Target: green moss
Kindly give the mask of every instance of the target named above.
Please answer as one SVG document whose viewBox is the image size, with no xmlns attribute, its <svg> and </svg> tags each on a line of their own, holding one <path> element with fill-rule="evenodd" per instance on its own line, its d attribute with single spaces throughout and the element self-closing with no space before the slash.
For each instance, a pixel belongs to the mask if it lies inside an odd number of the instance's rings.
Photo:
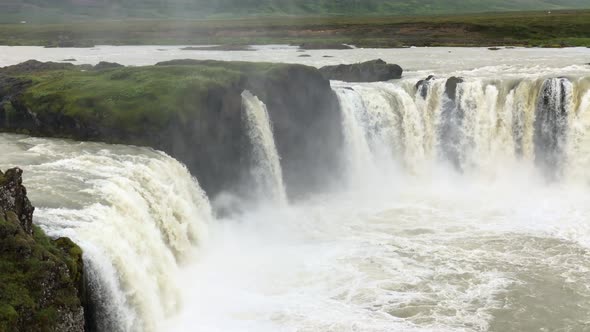
<svg viewBox="0 0 590 332">
<path fill-rule="evenodd" d="M 248 76 L 257 75 L 274 75 L 277 69 L 286 66 L 276 64 L 226 63 L 211 61 L 204 61 L 197 64 L 191 63 L 172 65 L 118 68 L 98 71 L 82 71 L 78 68 L 49 71 L 20 76 L 34 81 L 23 96 L 24 103 L 38 114 L 50 113 L 61 114 L 74 118 L 78 121 L 102 128 L 123 132 L 129 135 L 143 135 L 150 132 L 158 133 L 162 129 L 173 119 L 196 118 L 206 107 L 207 99 L 211 91 L 236 86 Z"/>
<path fill-rule="evenodd" d="M 69 240 L 62 239 L 58 241 L 53 241 L 45 235 L 41 229 L 35 226 L 33 236 L 26 234 L 19 225 L 18 220 L 5 219 L 0 215 L 0 331 L 14 331 L 17 323 L 19 329 L 26 329 L 34 331 L 53 331 L 56 323 L 58 308 L 76 308 L 81 305 L 75 283 L 82 276 L 81 263 L 81 250 Z"/>
</svg>

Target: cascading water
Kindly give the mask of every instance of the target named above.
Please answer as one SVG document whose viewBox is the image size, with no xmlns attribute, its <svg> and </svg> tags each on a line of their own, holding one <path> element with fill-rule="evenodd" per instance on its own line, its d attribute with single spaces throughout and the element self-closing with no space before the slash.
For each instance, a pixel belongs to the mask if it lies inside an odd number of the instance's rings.
<svg viewBox="0 0 590 332">
<path fill-rule="evenodd" d="M 84 143 L 78 144 L 61 141 L 46 141 L 35 139 L 23 139 L 17 142 L 27 149 L 18 153 L 29 157 L 30 165 L 22 164 L 27 170 L 32 198 L 43 197 L 46 205 L 37 209 L 35 221 L 47 230 L 50 236 L 69 236 L 83 248 L 89 290 L 92 302 L 95 328 L 99 331 L 158 331 L 163 321 L 182 307 L 181 290 L 174 278 L 179 273 L 180 265 L 195 258 L 196 248 L 207 238 L 207 231 L 212 215 L 207 197 L 185 167 L 167 155 L 147 149 Z"/>
<path fill-rule="evenodd" d="M 283 180 L 280 159 L 275 143 L 271 123 L 266 106 L 258 98 L 248 91 L 242 92 L 242 101 L 244 116 L 244 120 L 247 132 L 252 144 L 253 162 L 251 173 L 258 190 L 259 191 L 257 197 L 277 202 L 279 204 L 286 204 L 287 198 L 285 187 Z"/>
<path fill-rule="evenodd" d="M 564 162 L 569 126 L 569 116 L 572 112 L 573 104 L 573 86 L 571 82 L 564 78 L 553 78 L 545 81 L 541 89 L 535 115 L 534 131 L 535 158 L 538 165 L 542 168 L 545 173 L 551 177 L 555 177 L 559 171 L 559 166 Z"/>
<path fill-rule="evenodd" d="M 349 149 L 346 155 L 354 156 L 353 163 L 376 158 L 375 137 L 391 152 L 391 159 L 399 161 L 411 173 L 420 172 L 420 166 L 436 158 L 448 161 L 456 169 L 469 172 L 492 171 L 502 163 L 513 163 L 521 159 L 535 162 L 542 172 L 558 169 L 560 164 L 566 163 L 566 142 L 575 104 L 581 104 L 585 91 L 575 91 L 575 84 L 564 78 L 509 80 L 502 81 L 452 78 L 448 80 L 430 77 L 416 85 L 406 82 L 399 84 L 375 84 L 353 85 L 338 83 L 335 88 L 342 106 L 345 135 Z M 581 100 L 575 102 L 574 96 Z"/>
</svg>

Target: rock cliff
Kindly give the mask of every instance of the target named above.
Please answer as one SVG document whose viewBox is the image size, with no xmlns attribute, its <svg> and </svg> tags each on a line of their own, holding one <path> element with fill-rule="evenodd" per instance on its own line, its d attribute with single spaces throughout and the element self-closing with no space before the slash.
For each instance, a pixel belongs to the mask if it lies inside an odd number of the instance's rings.
<svg viewBox="0 0 590 332">
<path fill-rule="evenodd" d="M 66 332 L 83 332 L 85 327 L 84 313 L 81 299 L 84 294 L 82 253 L 79 247 L 67 238 L 52 240 L 47 237 L 40 228 L 36 227 L 32 222 L 34 208 L 27 197 L 26 189 L 22 184 L 22 170 L 15 168 L 0 174 L 0 331 L 13 332 L 55 331 Z"/>
<path fill-rule="evenodd" d="M 145 67 L 109 68 L 97 70 L 66 64 L 44 63 L 33 61 L 0 69 L 0 131 L 24 133 L 39 136 L 68 138 L 150 146 L 164 151 L 186 164 L 211 197 L 225 190 L 239 190 L 250 164 L 248 140 L 242 120 L 241 92 L 249 89 L 267 105 L 289 195 L 294 198 L 305 190 L 313 190 L 324 185 L 338 172 L 342 139 L 341 122 L 337 99 L 330 87 L 330 83 L 315 68 L 299 65 L 186 60 L 175 60 Z"/>
</svg>

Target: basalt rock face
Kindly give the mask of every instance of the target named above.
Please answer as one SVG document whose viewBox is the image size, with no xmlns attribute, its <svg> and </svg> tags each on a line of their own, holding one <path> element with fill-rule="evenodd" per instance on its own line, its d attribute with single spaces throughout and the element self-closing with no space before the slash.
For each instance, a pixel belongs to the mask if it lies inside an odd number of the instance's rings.
<svg viewBox="0 0 590 332">
<path fill-rule="evenodd" d="M 349 82 L 376 82 L 402 78 L 403 70 L 398 64 L 389 64 L 380 59 L 349 65 L 326 66 L 319 69 L 325 79 Z"/>
<path fill-rule="evenodd" d="M 22 184 L 22 170 L 15 168 L 0 174 L 0 267 L 0 331 L 53 331 L 80 332 L 84 331 L 85 322 L 82 301 L 84 291 L 82 253 L 79 247 L 65 237 L 53 241 L 44 235 L 43 231 L 32 224 L 33 207 L 27 197 L 25 188 Z"/>
<path fill-rule="evenodd" d="M 337 99 L 330 87 L 330 83 L 315 68 L 299 65 L 268 64 L 187 60 L 174 60 L 147 67 L 114 68 L 107 70 L 80 72 L 84 68 L 61 69 L 47 80 L 47 85 L 53 85 L 72 76 L 86 75 L 80 84 L 68 82 L 48 92 L 30 93 L 40 85 L 23 75 L 14 75 L 15 68 L 0 69 L 0 131 L 17 132 L 49 137 L 66 137 L 76 139 L 149 146 L 164 151 L 184 163 L 197 178 L 210 197 L 225 191 L 247 190 L 245 184 L 251 165 L 249 138 L 244 126 L 241 93 L 248 89 L 267 105 L 288 193 L 292 197 L 323 186 L 339 170 L 342 139 L 341 122 Z M 132 87 L 127 91 L 94 96 L 97 82 L 89 80 L 88 76 L 106 85 L 125 83 L 124 89 Z M 125 114 L 129 113 L 127 104 L 134 101 L 135 119 L 124 124 Z M 146 111 L 153 104 L 166 111 Z M 173 73 L 171 79 L 165 81 L 161 77 Z M 92 87 L 81 86 L 87 81 L 92 81 Z M 114 121 L 112 116 L 120 116 L 124 121 Z"/>
</svg>

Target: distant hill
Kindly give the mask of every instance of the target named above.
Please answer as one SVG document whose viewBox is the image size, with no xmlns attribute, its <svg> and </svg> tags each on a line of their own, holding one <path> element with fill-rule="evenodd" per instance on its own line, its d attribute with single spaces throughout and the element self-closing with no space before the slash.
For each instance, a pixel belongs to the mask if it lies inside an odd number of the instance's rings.
<svg viewBox="0 0 590 332">
<path fill-rule="evenodd" d="M 0 22 L 17 22 L 21 21 L 40 22 L 66 21 L 88 19 L 155 18 L 159 19 L 174 18 L 198 18 L 285 15 L 310 16 L 343 15 L 353 16 L 364 15 L 423 15 L 480 12 L 548 10 L 590 8 L 590 0 L 0 0 Z"/>
</svg>

